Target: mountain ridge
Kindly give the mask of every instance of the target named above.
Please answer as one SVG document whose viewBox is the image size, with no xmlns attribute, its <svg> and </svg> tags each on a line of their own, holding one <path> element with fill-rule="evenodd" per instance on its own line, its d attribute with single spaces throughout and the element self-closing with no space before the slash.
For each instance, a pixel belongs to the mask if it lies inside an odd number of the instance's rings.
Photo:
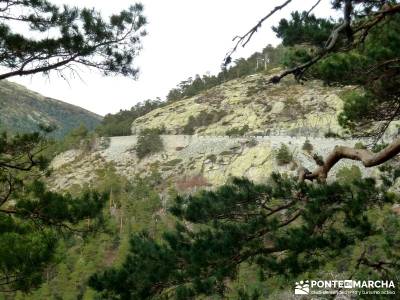
<svg viewBox="0 0 400 300">
<path fill-rule="evenodd" d="M 37 131 L 40 124 L 55 126 L 56 130 L 50 135 L 57 138 L 61 138 L 67 134 L 70 130 L 82 124 L 86 126 L 89 130 L 93 130 L 102 120 L 102 116 L 96 114 L 78 106 L 67 103 L 57 99 L 46 97 L 23 86 L 17 83 L 3 80 L 0 83 L 0 125 L 2 128 L 12 132 L 24 132 Z"/>
</svg>

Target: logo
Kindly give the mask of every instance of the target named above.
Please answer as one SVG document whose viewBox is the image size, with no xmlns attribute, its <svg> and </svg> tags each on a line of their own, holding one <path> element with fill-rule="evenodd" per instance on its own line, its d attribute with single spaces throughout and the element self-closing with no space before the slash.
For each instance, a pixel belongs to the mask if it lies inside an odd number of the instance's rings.
<svg viewBox="0 0 400 300">
<path fill-rule="evenodd" d="M 381 295 L 396 294 L 394 281 L 390 280 L 338 280 L 302 280 L 295 283 L 294 295 L 329 295 L 335 295 L 342 294 L 353 295 L 358 295 L 358 296 L 366 294 L 375 295 Z"/>
<path fill-rule="evenodd" d="M 306 281 L 302 281 L 298 282 L 295 283 L 295 294 L 298 295 L 308 295 L 310 290 L 310 287 L 309 282 L 307 279 Z"/>
</svg>

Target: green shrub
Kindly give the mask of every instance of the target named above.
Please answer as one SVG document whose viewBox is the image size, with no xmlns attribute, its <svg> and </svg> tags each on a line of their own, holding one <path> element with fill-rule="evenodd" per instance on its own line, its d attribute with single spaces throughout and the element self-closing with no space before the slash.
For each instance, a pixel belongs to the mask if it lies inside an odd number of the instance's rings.
<svg viewBox="0 0 400 300">
<path fill-rule="evenodd" d="M 170 167 L 175 166 L 183 161 L 181 160 L 183 159 L 174 159 L 169 161 L 165 163 L 164 162 L 164 166 L 172 166 Z"/>
<path fill-rule="evenodd" d="M 277 153 L 276 158 L 278 165 L 282 166 L 283 165 L 289 164 L 293 159 L 293 156 L 289 149 L 287 145 L 283 144 L 282 144 Z"/>
<path fill-rule="evenodd" d="M 329 130 L 329 131 L 325 133 L 324 137 L 327 138 L 340 138 L 340 135 Z"/>
<path fill-rule="evenodd" d="M 200 127 L 207 126 L 211 124 L 215 123 L 222 119 L 226 114 L 226 112 L 224 111 L 214 110 L 210 112 L 203 111 L 201 112 L 196 116 L 190 116 L 188 120 L 188 122 L 183 129 L 183 134 L 191 135 L 194 134 L 196 129 Z"/>
<path fill-rule="evenodd" d="M 361 171 L 359 167 L 354 165 L 350 167 L 344 167 L 339 170 L 336 175 L 337 180 L 341 183 L 346 184 L 353 182 L 356 180 L 360 180 L 362 177 Z"/>
<path fill-rule="evenodd" d="M 217 159 L 217 156 L 215 154 L 211 154 L 207 156 L 206 159 L 207 160 L 209 160 L 213 163 L 215 163 Z"/>
<path fill-rule="evenodd" d="M 242 136 L 249 131 L 249 127 L 247 124 L 241 128 L 233 128 L 226 131 L 226 135 L 231 136 Z"/>
<path fill-rule="evenodd" d="M 163 142 L 160 136 L 160 129 L 144 129 L 138 138 L 137 143 L 136 149 L 136 153 L 139 159 L 141 159 L 147 156 L 154 154 L 163 150 L 164 148 Z"/>
<path fill-rule="evenodd" d="M 357 142 L 354 146 L 355 149 L 367 149 L 367 147 L 361 142 Z"/>
<path fill-rule="evenodd" d="M 258 144 L 258 140 L 257 142 L 256 138 L 252 137 L 254 138 L 250 138 L 246 143 L 247 146 L 251 148 L 257 146 Z"/>
<path fill-rule="evenodd" d="M 65 136 L 62 140 L 55 144 L 54 145 L 54 149 L 55 153 L 60 153 L 72 149 L 79 149 L 85 152 L 89 152 L 93 150 L 94 146 L 96 145 L 97 137 L 95 133 L 89 131 L 83 123 L 81 125 L 73 129 L 67 134 Z"/>
<path fill-rule="evenodd" d="M 388 144 L 384 143 L 380 143 L 382 144 L 374 144 L 374 145 L 371 150 L 373 151 L 371 152 L 377 153 L 379 152 L 388 146 Z"/>
<path fill-rule="evenodd" d="M 224 151 L 220 153 L 221 156 L 232 155 L 235 153 L 231 151 Z"/>
<path fill-rule="evenodd" d="M 304 143 L 302 147 L 303 150 L 309 152 L 309 153 L 313 151 L 313 146 L 308 139 L 304 142 Z"/>
</svg>

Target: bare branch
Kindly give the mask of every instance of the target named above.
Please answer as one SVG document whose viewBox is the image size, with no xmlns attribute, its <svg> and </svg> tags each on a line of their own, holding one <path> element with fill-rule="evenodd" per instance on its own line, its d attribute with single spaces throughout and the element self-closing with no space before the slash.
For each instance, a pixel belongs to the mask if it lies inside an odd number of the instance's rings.
<svg viewBox="0 0 400 300">
<path fill-rule="evenodd" d="M 74 59 L 80 55 L 77 54 L 65 60 L 56 63 L 41 67 L 28 70 L 21 69 L 14 71 L 2 74 L 0 74 L 0 80 L 2 80 L 10 77 L 17 76 L 29 75 L 38 73 L 45 72 L 61 67 L 73 61 L 74 61 Z"/>
<path fill-rule="evenodd" d="M 309 16 L 310 13 L 319 5 L 322 0 L 318 0 L 307 12 L 305 16 L 305 17 Z"/>
<path fill-rule="evenodd" d="M 233 41 L 237 40 L 237 42 L 233 49 L 227 53 L 224 60 L 224 64 L 226 65 L 230 63 L 231 59 L 231 55 L 236 51 L 239 46 L 245 47 L 252 37 L 262 25 L 264 21 L 271 17 L 271 16 L 279 10 L 280 10 L 289 4 L 292 0 L 287 0 L 287 1 L 280 5 L 275 7 L 271 12 L 264 17 L 252 28 L 245 34 L 241 36 L 238 36 L 234 37 Z"/>
</svg>

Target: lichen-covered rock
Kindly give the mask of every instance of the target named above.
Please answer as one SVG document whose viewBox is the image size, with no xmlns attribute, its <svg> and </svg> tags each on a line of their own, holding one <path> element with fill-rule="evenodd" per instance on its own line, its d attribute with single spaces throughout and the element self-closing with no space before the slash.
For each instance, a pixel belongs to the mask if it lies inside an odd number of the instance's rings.
<svg viewBox="0 0 400 300">
<path fill-rule="evenodd" d="M 312 81 L 300 84 L 290 79 L 285 79 L 278 85 L 267 84 L 267 80 L 271 75 L 256 74 L 244 78 L 232 80 L 193 97 L 181 100 L 155 110 L 135 120 L 132 125 L 132 134 L 138 134 L 145 128 L 154 128 L 165 127 L 167 134 L 188 134 L 187 129 L 189 124 L 193 131 L 189 134 L 208 135 L 221 135 L 237 133 L 248 135 L 260 134 L 285 135 L 302 135 L 323 136 L 327 132 L 332 131 L 338 133 L 342 131 L 337 121 L 337 116 L 343 105 L 339 95 L 351 87 L 326 87 L 319 81 Z M 202 115 L 214 115 L 217 111 L 219 118 L 205 118 L 206 122 L 192 122 Z"/>
<path fill-rule="evenodd" d="M 272 172 L 281 172 L 296 175 L 296 166 L 301 165 L 311 170 L 317 166 L 310 153 L 301 150 L 306 139 L 313 145 L 313 152 L 324 157 L 337 145 L 354 146 L 359 140 L 349 140 L 303 137 L 277 136 L 238 137 L 214 136 L 164 135 L 162 138 L 165 150 L 140 160 L 138 159 L 134 150 L 137 142 L 137 136 L 115 137 L 110 138 L 109 146 L 106 150 L 99 149 L 89 153 L 84 153 L 73 151 L 68 151 L 56 158 L 52 164 L 54 171 L 51 181 L 54 188 L 63 189 L 70 187 L 75 184 L 84 185 L 96 180 L 96 170 L 112 163 L 118 173 L 129 178 L 149 176 L 153 171 L 158 171 L 165 182 L 177 182 L 184 177 L 199 176 L 205 179 L 210 187 L 222 185 L 232 176 L 241 177 L 245 176 L 256 182 L 265 182 Z M 293 156 L 293 161 L 287 165 L 281 166 L 277 164 L 276 153 L 282 144 L 286 144 Z M 334 179 L 336 173 L 341 167 L 355 165 L 359 166 L 364 176 L 373 175 L 374 169 L 366 169 L 358 162 L 347 160 L 341 160 L 332 170 L 329 177 Z"/>
</svg>

